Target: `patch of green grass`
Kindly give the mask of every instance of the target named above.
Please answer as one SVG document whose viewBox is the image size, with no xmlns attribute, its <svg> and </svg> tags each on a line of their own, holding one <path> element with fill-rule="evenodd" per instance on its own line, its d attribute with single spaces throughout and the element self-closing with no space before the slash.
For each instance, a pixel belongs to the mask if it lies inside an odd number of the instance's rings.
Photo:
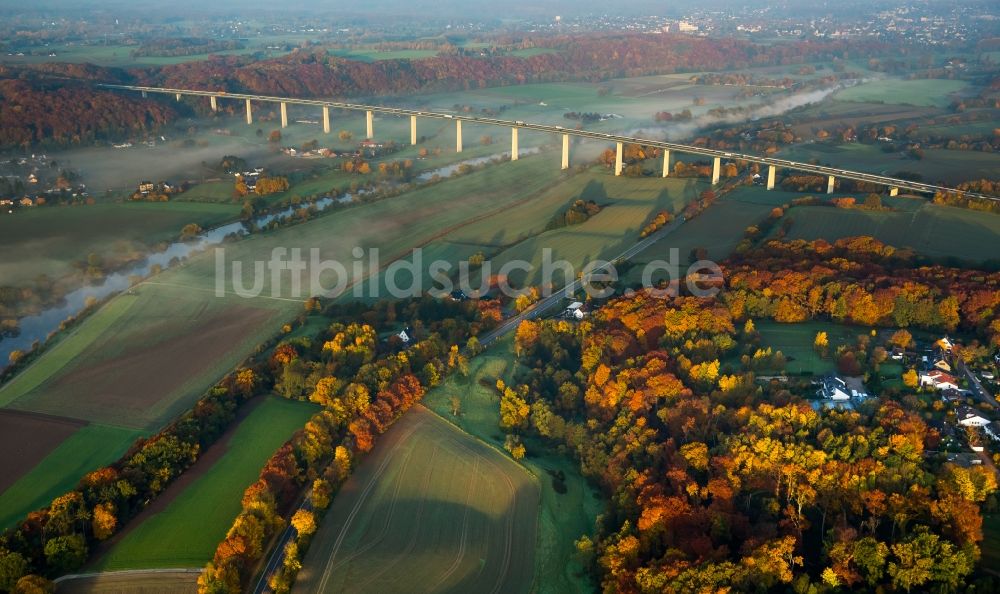
<svg viewBox="0 0 1000 594">
<path fill-rule="evenodd" d="M 103 425 L 88 425 L 79 429 L 59 445 L 36 466 L 0 495 L 0 530 L 6 529 L 24 517 L 27 513 L 48 505 L 54 498 L 67 492 L 74 487 L 83 475 L 117 460 L 142 433 L 135 430 Z"/>
<path fill-rule="evenodd" d="M 841 238 L 853 236 L 872 236 L 889 245 L 908 248 L 931 257 L 951 257 L 972 261 L 979 261 L 1000 258 L 1000 250 L 996 249 L 996 238 L 1000 232 L 1000 215 L 910 200 L 908 211 L 896 212 L 868 211 L 814 206 L 796 207 L 786 215 L 794 221 L 786 238 L 812 240 L 821 238 L 831 242 Z"/>
<path fill-rule="evenodd" d="M 493 265 L 495 270 L 509 262 L 519 260 L 531 263 L 534 269 L 526 273 L 513 272 L 510 276 L 513 282 L 535 285 L 543 283 L 541 271 L 543 250 L 550 249 L 552 261 L 566 260 L 579 270 L 592 260 L 613 258 L 637 241 L 642 228 L 661 210 L 676 214 L 707 185 L 692 179 L 632 178 L 616 177 L 598 167 L 583 173 L 558 188 L 560 200 L 574 199 L 593 200 L 604 207 L 584 223 L 550 230 L 528 238 L 509 247 L 494 256 Z M 564 281 L 560 273 L 553 275 L 555 283 L 560 286 Z"/>
<path fill-rule="evenodd" d="M 860 327 L 854 327 L 823 322 L 810 322 L 787 324 L 766 320 L 755 321 L 756 328 L 761 337 L 761 348 L 770 347 L 783 353 L 787 359 L 786 372 L 793 374 L 809 374 L 818 376 L 835 371 L 835 364 L 831 356 L 823 358 L 813 347 L 816 334 L 821 331 L 828 333 L 829 353 L 835 352 L 837 347 L 844 344 L 853 344 L 859 334 L 864 334 L 869 331 Z"/>
<path fill-rule="evenodd" d="M 536 476 L 541 486 L 541 503 L 538 540 L 535 558 L 536 591 L 544 593 L 579 592 L 592 590 L 594 586 L 584 574 L 575 555 L 575 541 L 584 535 L 593 533 L 595 520 L 602 507 L 601 501 L 579 471 L 578 466 L 569 456 L 558 453 L 553 446 L 529 439 L 527 446 L 527 457 L 520 462 Z M 516 373 L 512 350 L 513 338 L 508 336 L 492 346 L 489 350 L 471 360 L 468 378 L 453 374 L 439 386 L 428 392 L 424 399 L 424 404 L 462 429 L 497 448 L 503 448 L 504 434 L 499 428 L 499 398 L 493 385 L 498 377 L 509 383 L 513 381 Z M 565 473 L 566 492 L 561 494 L 554 489 L 550 471 Z M 462 402 L 458 418 L 451 414 L 451 396 L 458 396 Z"/>
<path fill-rule="evenodd" d="M 256 39 L 258 45 L 246 48 L 183 56 L 142 56 L 134 57 L 130 54 L 136 47 L 123 45 L 92 45 L 62 44 L 46 47 L 44 51 L 36 55 L 14 56 L 3 56 L 1 62 L 15 64 L 36 64 L 53 62 L 90 63 L 106 66 L 128 67 L 143 66 L 160 66 L 202 61 L 216 55 L 244 55 L 259 52 L 268 57 L 276 57 L 289 52 L 274 50 L 262 50 L 261 46 L 265 44 Z M 36 48 L 24 52 L 40 51 Z M 48 52 L 54 52 L 56 56 L 49 56 Z"/>
<path fill-rule="evenodd" d="M 923 159 L 918 161 L 898 152 L 884 152 L 881 145 L 858 143 L 841 144 L 825 143 L 797 144 L 780 152 L 783 158 L 805 162 L 817 160 L 820 164 L 883 175 L 893 175 L 903 172 L 918 173 L 924 182 L 935 183 L 942 181 L 951 185 L 970 180 L 994 177 L 1000 165 L 1000 155 L 976 151 L 965 151 L 941 149 L 925 149 Z"/>
<path fill-rule="evenodd" d="M 256 480 L 266 460 L 299 428 L 316 412 L 317 406 L 268 396 L 245 418 L 225 444 L 217 443 L 213 447 L 225 447 L 226 451 L 221 458 L 174 498 L 164 510 L 138 525 L 96 562 L 93 569 L 100 571 L 170 567 L 200 567 L 210 560 L 217 546 L 240 511 L 242 492 Z"/>
<path fill-rule="evenodd" d="M 438 52 L 434 50 L 418 50 L 414 49 L 410 50 L 405 49 L 401 50 L 385 50 L 358 48 L 353 49 L 338 49 L 330 50 L 329 53 L 336 56 L 366 62 L 371 62 L 383 60 L 406 59 L 416 59 L 432 57 L 436 56 Z"/>
<path fill-rule="evenodd" d="M 21 209 L 12 215 L 0 214 L 0 249 L 5 254 L 0 266 L 0 276 L 4 285 L 21 285 L 43 273 L 56 277 L 71 273 L 73 261 L 84 261 L 91 252 L 110 259 L 117 254 L 129 254 L 145 245 L 176 239 L 186 224 L 194 222 L 205 229 L 239 217 L 239 205 L 201 204 L 179 202 L 153 203 L 142 202 L 68 207 L 49 206 Z"/>
<path fill-rule="evenodd" d="M 760 188 L 742 187 L 726 195 L 698 216 L 686 222 L 668 236 L 630 259 L 632 264 L 624 278 L 627 285 L 641 283 L 645 265 L 656 260 L 671 261 L 671 250 L 676 249 L 677 260 L 682 269 L 689 263 L 692 250 L 703 247 L 708 253 L 708 259 L 720 261 L 728 257 L 742 239 L 746 228 L 758 223 L 768 216 L 772 209 L 801 196 L 778 191 L 768 192 Z M 655 282 L 665 279 L 666 272 L 657 270 L 649 277 Z"/>
<path fill-rule="evenodd" d="M 842 101 L 878 102 L 924 106 L 946 107 L 950 102 L 950 95 L 966 87 L 966 83 L 962 81 L 935 79 L 913 80 L 884 79 L 864 83 L 839 91 L 835 96 Z"/>
</svg>

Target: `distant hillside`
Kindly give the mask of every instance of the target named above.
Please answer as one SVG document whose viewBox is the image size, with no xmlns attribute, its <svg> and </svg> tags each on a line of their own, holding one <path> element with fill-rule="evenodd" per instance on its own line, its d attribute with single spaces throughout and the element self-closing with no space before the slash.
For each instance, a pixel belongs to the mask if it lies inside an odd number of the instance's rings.
<svg viewBox="0 0 1000 594">
<path fill-rule="evenodd" d="M 168 105 L 109 91 L 98 90 L 89 85 L 71 81 L 49 81 L 43 82 L 19 79 L 0 80 L 0 145 L 7 147 L 37 144 L 67 145 L 92 142 L 97 139 L 119 137 L 133 133 L 153 130 L 175 118 L 177 113 Z"/>
</svg>

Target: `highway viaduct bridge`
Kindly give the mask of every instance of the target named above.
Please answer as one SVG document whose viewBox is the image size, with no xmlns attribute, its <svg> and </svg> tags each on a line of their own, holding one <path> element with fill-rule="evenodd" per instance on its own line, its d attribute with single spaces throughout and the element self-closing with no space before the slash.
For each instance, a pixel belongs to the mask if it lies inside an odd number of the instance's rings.
<svg viewBox="0 0 1000 594">
<path fill-rule="evenodd" d="M 521 129 L 559 135 L 562 140 L 562 169 L 568 169 L 570 162 L 570 136 L 616 143 L 615 175 L 621 175 L 623 168 L 623 144 L 638 144 L 663 149 L 663 177 L 669 177 L 671 153 L 690 154 L 713 158 L 712 183 L 717 184 L 720 179 L 722 159 L 755 163 L 767 168 L 766 186 L 769 190 L 775 188 L 777 170 L 784 169 L 827 177 L 827 193 L 833 193 L 836 179 L 846 179 L 887 187 L 892 197 L 903 191 L 930 194 L 938 192 L 960 192 L 952 188 L 884 176 L 781 159 L 719 150 L 676 143 L 524 122 L 481 117 L 311 99 L 299 99 L 249 94 L 125 85 L 101 84 L 106 88 L 141 92 L 144 97 L 151 93 L 174 95 L 178 101 L 185 96 L 201 96 L 209 98 L 212 109 L 217 111 L 219 98 L 244 101 L 247 124 L 253 123 L 252 102 L 279 103 L 282 127 L 288 126 L 287 105 L 321 107 L 324 133 L 330 133 L 330 108 L 366 112 L 367 138 L 374 138 L 374 113 L 410 118 L 411 144 L 417 144 L 417 118 L 454 120 L 456 128 L 456 148 L 460 153 L 463 147 L 462 128 L 463 122 L 511 128 L 511 160 L 518 159 L 518 133 Z M 961 192 L 964 196 L 1000 202 L 1000 198 L 977 193 Z"/>
</svg>

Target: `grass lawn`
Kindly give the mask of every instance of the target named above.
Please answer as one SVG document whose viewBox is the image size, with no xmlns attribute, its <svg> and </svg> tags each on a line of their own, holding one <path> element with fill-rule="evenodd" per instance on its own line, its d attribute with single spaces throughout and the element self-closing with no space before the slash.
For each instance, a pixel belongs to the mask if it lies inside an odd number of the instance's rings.
<svg viewBox="0 0 1000 594">
<path fill-rule="evenodd" d="M 90 252 L 109 258 L 119 253 L 129 253 L 146 245 L 177 239 L 184 224 L 195 223 L 205 228 L 239 217 L 239 204 L 199 204 L 179 202 L 163 203 L 123 203 L 70 207 L 49 206 L 18 210 L 14 215 L 0 214 L 0 249 L 6 255 L 0 265 L 0 278 L 4 285 L 20 285 L 44 273 L 56 277 L 72 272 L 71 262 L 85 260 Z"/>
<path fill-rule="evenodd" d="M 241 508 L 241 497 L 245 488 L 255 481 L 264 463 L 298 428 L 302 427 L 318 408 L 310 404 L 267 396 L 240 424 L 226 443 L 216 443 L 212 447 L 225 447 L 225 453 L 209 468 L 175 497 L 163 510 L 135 527 L 96 562 L 93 569 L 99 571 L 169 567 L 200 567 L 210 560 L 217 545 L 222 539 Z"/>
<path fill-rule="evenodd" d="M 792 324 L 785 324 L 766 320 L 754 321 L 761 338 L 761 348 L 770 347 L 783 353 L 787 359 L 786 372 L 793 374 L 808 374 L 819 376 L 836 370 L 832 357 L 821 358 L 813 347 L 816 334 L 821 331 L 827 332 L 829 344 L 829 352 L 833 353 L 839 345 L 855 342 L 858 335 L 868 332 L 865 328 L 840 325 L 823 322 L 808 322 Z"/>
<path fill-rule="evenodd" d="M 35 467 L 0 495 L 0 531 L 10 527 L 28 513 L 47 505 L 56 497 L 71 490 L 83 475 L 117 460 L 142 433 L 135 430 L 103 425 L 89 425 L 79 429 L 64 441 Z"/>
<path fill-rule="evenodd" d="M 539 514 L 539 530 L 535 560 L 535 591 L 546 593 L 580 592 L 593 590 L 594 586 L 584 574 L 574 555 L 574 542 L 582 536 L 593 533 L 595 519 L 602 509 L 601 501 L 579 472 L 578 465 L 567 455 L 558 454 L 553 447 L 528 440 L 526 458 L 521 462 L 541 483 L 541 508 Z M 480 381 L 488 381 L 492 385 L 499 376 L 510 382 L 515 373 L 512 349 L 513 339 L 509 336 L 470 361 L 470 377 L 452 376 L 425 396 L 424 404 L 459 427 L 496 448 L 503 448 L 504 436 L 498 426 L 499 402 L 495 389 L 483 386 Z M 566 493 L 560 494 L 554 488 L 549 471 L 562 471 L 565 475 Z M 461 400 L 461 411 L 458 417 L 452 416 L 450 398 L 457 395 Z"/>
<path fill-rule="evenodd" d="M 864 83 L 840 91 L 836 94 L 836 98 L 842 101 L 879 102 L 924 106 L 947 107 L 950 102 L 950 94 L 958 91 L 969 85 L 962 81 L 937 79 L 917 80 L 906 80 L 884 79 Z"/>
</svg>

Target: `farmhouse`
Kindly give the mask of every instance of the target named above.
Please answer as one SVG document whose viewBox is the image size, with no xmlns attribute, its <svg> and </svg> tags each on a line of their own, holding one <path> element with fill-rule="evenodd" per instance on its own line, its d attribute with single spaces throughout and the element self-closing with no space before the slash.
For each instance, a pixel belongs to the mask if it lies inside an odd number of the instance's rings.
<svg viewBox="0 0 1000 594">
<path fill-rule="evenodd" d="M 142 194 L 147 194 L 153 191 L 155 187 L 152 181 L 141 181 L 138 186 L 138 191 Z"/>
<path fill-rule="evenodd" d="M 947 389 L 958 390 L 958 383 L 956 378 L 945 372 L 940 370 L 935 369 L 927 372 L 921 373 L 920 378 L 920 383 L 921 387 L 928 387 L 939 390 Z"/>
<path fill-rule="evenodd" d="M 947 388 L 942 390 L 941 391 L 940 396 L 942 401 L 946 402 L 957 403 L 963 402 L 966 396 L 959 391 L 951 388 Z"/>
</svg>

